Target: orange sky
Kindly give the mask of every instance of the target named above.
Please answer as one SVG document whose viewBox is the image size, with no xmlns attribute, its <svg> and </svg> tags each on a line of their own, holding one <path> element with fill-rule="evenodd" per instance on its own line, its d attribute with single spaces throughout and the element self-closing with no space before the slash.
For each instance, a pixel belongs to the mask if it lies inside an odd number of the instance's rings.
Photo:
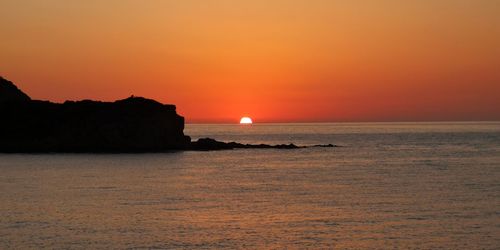
<svg viewBox="0 0 500 250">
<path fill-rule="evenodd" d="M 495 120 L 500 120 L 500 1 L 486 0 L 357 1 L 313 0 L 164 0 L 92 0 L 78 1 L 56 0 L 0 0 L 0 74 L 13 81 L 33 98 L 56 101 L 85 99 L 116 100 L 135 94 L 178 105 L 178 112 L 190 122 L 238 122 L 242 115 L 250 116 L 257 122 L 372 121 Z"/>
</svg>

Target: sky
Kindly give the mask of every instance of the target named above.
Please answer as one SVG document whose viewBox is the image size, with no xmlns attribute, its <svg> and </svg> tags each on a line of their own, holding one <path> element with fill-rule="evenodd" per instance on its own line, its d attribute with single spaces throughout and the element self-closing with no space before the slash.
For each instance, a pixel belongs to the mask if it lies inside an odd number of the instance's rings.
<svg viewBox="0 0 500 250">
<path fill-rule="evenodd" d="M 237 123 L 242 116 L 251 116 L 255 122 L 347 122 L 370 121 L 453 121 L 500 120 L 500 0 L 428 0 L 412 1 L 390 0 L 239 0 L 74 0 L 0 0 L 0 75 L 12 81 L 32 98 L 55 101 L 90 99 L 112 101 L 134 95 L 177 105 L 177 111 L 192 123 Z"/>
</svg>

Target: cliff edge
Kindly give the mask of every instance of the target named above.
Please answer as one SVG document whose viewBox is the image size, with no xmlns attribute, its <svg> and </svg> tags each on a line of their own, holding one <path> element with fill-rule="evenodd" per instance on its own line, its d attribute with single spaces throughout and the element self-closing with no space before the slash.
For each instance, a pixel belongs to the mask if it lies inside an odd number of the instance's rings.
<svg viewBox="0 0 500 250">
<path fill-rule="evenodd" d="M 30 97 L 20 90 L 10 81 L 7 80 L 0 76 L 0 103 L 3 102 L 15 102 L 30 101 L 31 99 Z"/>
<path fill-rule="evenodd" d="M 104 102 L 87 100 L 79 101 L 67 101 L 61 104 L 45 101 L 33 100 L 16 87 L 12 82 L 0 77 L 0 152 L 149 152 L 187 149 L 190 145 L 190 137 L 184 135 L 184 118 L 176 113 L 176 107 L 172 105 L 166 105 L 149 99 L 138 97 L 133 97 L 113 102 Z"/>
</svg>

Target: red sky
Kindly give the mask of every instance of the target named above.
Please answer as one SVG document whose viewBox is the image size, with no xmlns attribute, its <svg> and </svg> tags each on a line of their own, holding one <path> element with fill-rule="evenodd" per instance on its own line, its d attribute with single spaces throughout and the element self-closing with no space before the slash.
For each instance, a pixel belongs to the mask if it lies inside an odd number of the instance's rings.
<svg viewBox="0 0 500 250">
<path fill-rule="evenodd" d="M 57 101 L 86 99 L 113 100 L 125 98 L 133 94 L 177 105 L 179 113 L 190 122 L 238 122 L 241 116 L 250 116 L 257 122 L 373 121 L 496 120 L 500 119 L 500 2 L 486 0 L 356 1 L 312 0 L 224 0 L 140 1 L 136 0 L 80 1 L 50 0 L 2 0 L 0 6 L 0 74 L 13 81 L 33 98 Z"/>
</svg>

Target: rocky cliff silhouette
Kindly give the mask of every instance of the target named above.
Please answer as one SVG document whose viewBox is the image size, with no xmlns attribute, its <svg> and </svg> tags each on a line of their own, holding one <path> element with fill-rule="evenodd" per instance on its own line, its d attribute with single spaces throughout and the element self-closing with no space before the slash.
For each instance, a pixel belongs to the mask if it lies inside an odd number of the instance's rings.
<svg viewBox="0 0 500 250">
<path fill-rule="evenodd" d="M 27 153 L 68 152 L 111 153 L 162 152 L 172 150 L 195 150 L 199 151 L 236 149 L 240 148 L 289 149 L 306 148 L 290 144 L 273 145 L 261 144 L 256 145 L 233 142 L 226 143 L 207 138 L 203 138 L 192 142 L 189 136 L 184 135 L 184 118 L 176 113 L 176 106 L 163 104 L 156 101 L 140 97 L 133 97 L 113 102 L 105 102 L 88 100 L 78 101 L 67 101 L 61 104 L 47 101 L 33 100 L 15 86 L 12 82 L 0 77 L 0 152 L 7 153 Z M 329 143 L 328 145 L 317 145 L 312 147 L 336 147 Z"/>
<path fill-rule="evenodd" d="M 104 102 L 87 100 L 81 101 L 67 101 L 61 104 L 44 101 L 32 100 L 15 86 L 12 82 L 0 77 L 0 152 L 144 152 L 174 150 L 180 150 L 188 148 L 190 144 L 190 138 L 183 133 L 184 125 L 184 118 L 176 113 L 176 107 L 172 105 L 165 105 L 155 101 L 139 97 L 133 97 L 113 102 Z"/>
<path fill-rule="evenodd" d="M 0 76 L 0 102 L 15 102 L 30 101 L 31 99 L 30 97 L 20 90 L 11 82 L 7 80 Z"/>
</svg>

